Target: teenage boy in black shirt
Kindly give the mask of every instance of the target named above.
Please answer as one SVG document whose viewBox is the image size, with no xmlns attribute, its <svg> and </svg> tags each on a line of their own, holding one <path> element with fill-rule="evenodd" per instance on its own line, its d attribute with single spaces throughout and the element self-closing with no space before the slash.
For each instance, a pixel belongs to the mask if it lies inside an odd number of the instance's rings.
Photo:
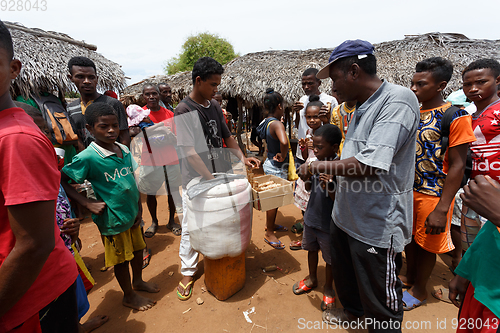
<svg viewBox="0 0 500 333">
<path fill-rule="evenodd" d="M 223 160 L 225 155 L 221 150 L 223 140 L 232 153 L 250 167 L 258 167 L 260 163 L 259 159 L 245 157 L 234 138 L 232 137 L 226 124 L 220 106 L 213 98 L 221 81 L 221 76 L 224 70 L 221 64 L 209 57 L 202 57 L 195 63 L 192 71 L 193 91 L 175 108 L 175 121 L 177 129 L 177 143 L 179 147 L 180 156 L 183 160 L 181 167 L 183 194 L 183 211 L 186 212 L 186 186 L 192 179 L 201 175 L 205 180 L 214 179 L 213 172 L 227 172 L 228 161 Z M 181 261 L 181 273 L 183 277 L 177 289 L 177 295 L 180 300 L 188 300 L 192 294 L 193 275 L 197 272 L 198 253 L 192 249 L 189 238 L 187 214 L 184 213 L 182 223 L 182 233 L 179 254 Z M 204 129 L 210 133 L 205 134 Z"/>
</svg>

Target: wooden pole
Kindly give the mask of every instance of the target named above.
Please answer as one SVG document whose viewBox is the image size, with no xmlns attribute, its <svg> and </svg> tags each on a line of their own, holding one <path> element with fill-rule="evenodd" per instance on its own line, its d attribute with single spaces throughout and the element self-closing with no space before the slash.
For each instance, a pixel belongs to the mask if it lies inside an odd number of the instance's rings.
<svg viewBox="0 0 500 333">
<path fill-rule="evenodd" d="M 44 38 L 50 38 L 63 41 L 69 43 L 86 48 L 93 51 L 97 51 L 97 46 L 90 44 L 88 44 L 82 41 L 78 41 L 71 38 L 61 36 L 57 35 L 47 32 L 38 31 L 28 28 L 14 24 L 6 22 L 4 22 L 5 26 L 10 29 L 15 29 L 32 34 L 32 35 Z"/>
<path fill-rule="evenodd" d="M 245 156 L 246 158 L 246 149 L 244 149 L 244 146 L 242 140 L 241 140 L 243 116 L 243 103 L 242 99 L 238 97 L 237 99 L 238 109 L 238 121 L 236 135 L 237 133 L 237 141 L 239 146 L 241 150 Z"/>
</svg>

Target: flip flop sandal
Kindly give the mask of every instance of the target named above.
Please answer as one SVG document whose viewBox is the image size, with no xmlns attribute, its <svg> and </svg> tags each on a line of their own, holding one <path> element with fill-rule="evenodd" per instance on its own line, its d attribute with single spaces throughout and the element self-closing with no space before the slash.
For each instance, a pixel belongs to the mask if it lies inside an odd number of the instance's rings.
<svg viewBox="0 0 500 333">
<path fill-rule="evenodd" d="M 144 236 L 147 238 L 152 238 L 156 233 L 159 225 L 153 224 L 149 227 L 148 227 L 146 231 L 144 232 Z"/>
<path fill-rule="evenodd" d="M 403 310 L 405 311 L 409 311 L 414 309 L 426 303 L 427 300 L 420 301 L 409 293 L 408 291 L 404 291 L 403 294 Z"/>
<path fill-rule="evenodd" d="M 432 291 L 431 294 L 433 297 L 441 301 L 452 304 L 451 300 L 449 298 L 449 290 L 450 289 L 442 287 L 444 288 L 439 288 Z"/>
<path fill-rule="evenodd" d="M 285 245 L 280 241 L 276 242 L 272 242 L 264 238 L 264 241 L 275 249 L 281 250 L 285 248 Z"/>
<path fill-rule="evenodd" d="M 305 284 L 305 280 L 307 279 L 304 279 L 300 281 L 295 283 L 292 287 L 293 292 L 295 295 L 299 295 L 310 292 L 312 290 L 316 288 L 314 287 L 309 287 Z"/>
<path fill-rule="evenodd" d="M 148 249 L 148 254 L 144 257 L 143 258 L 143 264 L 142 269 L 145 269 L 149 264 L 152 256 L 152 252 L 151 249 Z"/>
<path fill-rule="evenodd" d="M 322 317 L 323 322 L 330 324 L 339 324 L 343 322 L 350 322 L 344 309 L 342 308 L 332 308 L 334 309 L 330 309 L 323 312 Z"/>
<path fill-rule="evenodd" d="M 274 230 L 275 231 L 288 231 L 288 228 L 282 225 L 276 224 L 275 223 Z M 265 231 L 267 231 L 267 228 L 265 228 Z"/>
<path fill-rule="evenodd" d="M 302 242 L 300 241 L 294 241 L 292 242 L 291 242 L 289 246 L 290 248 L 290 250 L 301 250 L 302 248 Z"/>
<path fill-rule="evenodd" d="M 191 287 L 188 295 L 186 296 L 180 293 L 178 289 L 177 292 L 177 296 L 179 299 L 184 301 L 189 299 L 192 295 L 193 287 Z M 184 290 L 185 291 L 192 283 L 193 285 L 194 280 L 192 280 L 186 285 L 185 285 L 181 282 L 179 282 L 179 284 Z"/>
<path fill-rule="evenodd" d="M 333 298 L 325 295 L 323 296 L 323 300 L 320 307 L 322 311 L 326 311 L 328 308 L 326 307 L 330 304 L 335 304 L 336 297 L 334 296 Z"/>
<path fill-rule="evenodd" d="M 174 235 L 179 236 L 182 234 L 182 229 L 180 225 L 176 224 L 172 227 L 170 227 L 167 223 L 167 229 L 171 230 Z"/>
<path fill-rule="evenodd" d="M 295 223 L 291 228 L 291 231 L 294 233 L 299 233 L 303 232 L 303 224 L 300 222 Z"/>
</svg>

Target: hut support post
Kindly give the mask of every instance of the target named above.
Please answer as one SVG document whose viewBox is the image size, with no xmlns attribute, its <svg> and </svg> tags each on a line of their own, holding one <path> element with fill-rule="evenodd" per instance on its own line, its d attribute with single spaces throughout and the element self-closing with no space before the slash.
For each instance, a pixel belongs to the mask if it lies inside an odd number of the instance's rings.
<svg viewBox="0 0 500 333">
<path fill-rule="evenodd" d="M 236 134 L 237 138 L 237 141 L 240 148 L 244 155 L 245 156 L 247 155 L 246 150 L 242 141 L 241 136 L 242 132 L 243 112 L 243 102 L 241 98 L 237 98 L 238 108 L 238 121 Z"/>
</svg>

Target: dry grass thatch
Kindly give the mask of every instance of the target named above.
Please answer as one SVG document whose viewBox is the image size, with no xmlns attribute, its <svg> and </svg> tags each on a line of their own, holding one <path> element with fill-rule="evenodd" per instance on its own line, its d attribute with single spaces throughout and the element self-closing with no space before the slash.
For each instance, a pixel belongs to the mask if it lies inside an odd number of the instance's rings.
<svg viewBox="0 0 500 333">
<path fill-rule="evenodd" d="M 328 59 L 333 49 L 327 49 L 323 48 L 303 51 L 268 51 L 252 53 L 236 58 L 225 66 L 225 70 L 219 90 L 225 98 L 234 97 L 242 99 L 247 107 L 256 104 L 262 105 L 262 97 L 266 87 L 272 87 L 283 95 L 287 107 L 303 95 L 300 79 L 303 71 L 309 67 L 320 68 L 328 63 Z M 429 33 L 415 36 L 408 36 L 401 40 L 380 43 L 374 45 L 378 64 L 378 76 L 388 81 L 408 87 L 417 62 L 430 57 L 439 56 L 449 59 L 454 65 L 454 74 L 444 94 L 461 88 L 461 72 L 470 62 L 482 58 L 494 58 L 500 61 L 500 40 L 472 40 L 460 34 Z M 139 97 L 143 83 L 149 82 L 168 82 L 177 98 L 177 101 L 187 95 L 192 88 L 190 71 L 170 76 L 157 76 L 146 79 L 125 89 L 124 93 L 130 96 Z M 327 93 L 331 90 L 331 79 L 323 80 L 320 90 Z"/>
<path fill-rule="evenodd" d="M 500 40 L 486 40 L 470 39 L 461 34 L 455 34 L 430 33 L 426 34 L 413 36 L 408 36 L 404 39 L 376 44 L 375 47 L 378 64 L 378 76 L 391 82 L 405 86 L 409 86 L 416 64 L 420 61 L 430 57 L 439 56 L 450 60 L 454 66 L 454 73 L 444 93 L 447 95 L 453 91 L 461 89 L 462 85 L 462 80 L 461 73 L 467 65 L 476 60 L 483 58 L 493 58 L 500 61 Z"/>
<path fill-rule="evenodd" d="M 174 103 L 180 102 L 183 98 L 189 94 L 192 89 L 192 81 L 191 72 L 182 72 L 176 74 L 167 76 L 165 75 L 158 75 L 150 77 L 129 86 L 125 88 L 122 92 L 120 99 L 124 105 L 135 104 L 144 105 L 144 101 L 140 98 L 144 84 L 149 83 L 155 84 L 166 83 L 172 88 L 172 98 Z"/>
<path fill-rule="evenodd" d="M 125 77 L 120 65 L 107 59 L 96 51 L 97 47 L 74 39 L 64 34 L 55 32 L 47 32 L 40 29 L 27 28 L 18 23 L 4 22 L 12 35 L 15 57 L 21 61 L 23 65 L 21 73 L 13 83 L 12 88 L 15 93 L 26 97 L 32 92 L 42 89 L 55 90 L 59 89 L 63 92 L 77 91 L 75 87 L 67 77 L 68 72 L 67 63 L 72 56 L 86 56 L 95 62 L 99 78 L 98 89 L 121 91 L 126 85 Z"/>
</svg>

